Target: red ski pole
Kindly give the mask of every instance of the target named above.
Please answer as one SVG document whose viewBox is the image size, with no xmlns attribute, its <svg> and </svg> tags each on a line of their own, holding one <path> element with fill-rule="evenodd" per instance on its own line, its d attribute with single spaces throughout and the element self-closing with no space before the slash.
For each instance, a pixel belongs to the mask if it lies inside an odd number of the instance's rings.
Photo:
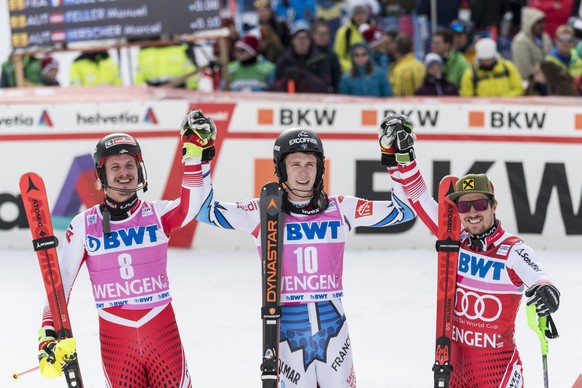
<svg viewBox="0 0 582 388">
<path fill-rule="evenodd" d="M 39 365 L 35 367 L 21 372 L 14 372 L 11 377 L 12 377 L 13 380 L 18 380 L 20 376 L 22 376 L 35 371 L 39 369 Z"/>
</svg>

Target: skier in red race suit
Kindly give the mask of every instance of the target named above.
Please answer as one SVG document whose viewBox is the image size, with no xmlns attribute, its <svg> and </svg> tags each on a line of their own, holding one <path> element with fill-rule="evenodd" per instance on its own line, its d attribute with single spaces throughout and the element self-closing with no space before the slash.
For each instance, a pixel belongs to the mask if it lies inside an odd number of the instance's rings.
<svg viewBox="0 0 582 388">
<path fill-rule="evenodd" d="M 112 388 L 123 387 L 145 388 L 154 387 L 191 387 L 191 381 L 172 305 L 167 268 L 168 242 L 172 231 L 192 221 L 201 204 L 196 190 L 202 186 L 202 164 L 212 159 L 215 134 L 208 132 L 209 138 L 189 139 L 193 144 L 183 145 L 200 151 L 183 160 L 184 168 L 180 197 L 170 201 L 145 201 L 138 198 L 137 191 L 147 189 L 147 176 L 140 146 L 131 135 L 120 133 L 108 135 L 98 142 L 93 155 L 98 182 L 104 193 L 103 203 L 90 208 L 75 217 L 68 228 L 59 261 L 65 294 L 68 300 L 74 281 L 83 263 L 87 264 L 99 319 L 99 330 L 102 360 L 107 386 Z M 39 339 L 39 359 L 41 372 L 44 377 L 59 377 L 64 356 L 75 353 L 75 343 L 61 341 L 57 343 L 50 309 L 45 305 Z"/>
<path fill-rule="evenodd" d="M 520 305 L 524 288 L 528 306 L 535 303 L 538 316 L 546 316 L 558 310 L 560 294 L 542 268 L 533 249 L 520 238 L 505 231 L 495 214 L 497 207 L 493 185 L 485 174 L 469 174 L 460 178 L 449 198 L 455 203 L 462 225 L 457 273 L 456 297 L 453 321 L 451 388 L 519 388 L 524 386 L 522 365 L 514 338 L 516 315 Z M 380 140 L 383 164 L 398 165 L 402 186 L 417 215 L 433 233 L 437 235 L 437 203 L 430 194 L 415 160 L 413 146 L 415 138 L 410 120 L 406 116 L 392 115 L 384 119 L 380 127 Z"/>
</svg>

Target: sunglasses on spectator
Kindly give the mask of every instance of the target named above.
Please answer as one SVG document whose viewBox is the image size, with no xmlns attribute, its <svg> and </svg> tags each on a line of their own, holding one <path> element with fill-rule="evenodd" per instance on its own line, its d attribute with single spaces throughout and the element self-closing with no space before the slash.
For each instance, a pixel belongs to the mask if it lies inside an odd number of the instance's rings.
<svg viewBox="0 0 582 388">
<path fill-rule="evenodd" d="M 366 52 L 356 52 L 352 55 L 355 57 L 364 57 L 368 56 L 368 53 Z"/>
<path fill-rule="evenodd" d="M 459 213 L 468 213 L 472 207 L 477 211 L 485 211 L 489 206 L 490 200 L 488 199 L 476 199 L 478 200 L 469 201 L 457 202 L 456 205 L 457 209 Z"/>
</svg>

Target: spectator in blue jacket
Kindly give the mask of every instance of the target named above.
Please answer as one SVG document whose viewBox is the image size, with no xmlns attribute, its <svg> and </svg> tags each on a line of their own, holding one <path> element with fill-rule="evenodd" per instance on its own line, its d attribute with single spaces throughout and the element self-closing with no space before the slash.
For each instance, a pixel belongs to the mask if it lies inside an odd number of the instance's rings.
<svg viewBox="0 0 582 388">
<path fill-rule="evenodd" d="M 390 97 L 393 95 L 391 87 L 386 75 L 386 72 L 375 65 L 371 58 L 371 50 L 364 42 L 359 42 L 352 45 L 350 53 L 352 65 L 350 72 L 344 73 L 340 82 L 340 94 L 354 95 L 359 96 Z"/>
</svg>

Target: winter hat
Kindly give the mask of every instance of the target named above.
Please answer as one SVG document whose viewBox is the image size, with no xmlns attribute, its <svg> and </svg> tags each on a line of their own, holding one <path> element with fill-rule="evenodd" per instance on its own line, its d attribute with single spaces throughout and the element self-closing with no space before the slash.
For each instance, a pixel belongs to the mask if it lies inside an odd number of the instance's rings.
<svg viewBox="0 0 582 388">
<path fill-rule="evenodd" d="M 483 38 L 476 42 L 475 46 L 476 54 L 476 58 L 480 60 L 483 59 L 489 59 L 498 58 L 497 45 L 493 39 L 489 38 Z"/>
<path fill-rule="evenodd" d="M 268 0 L 255 0 L 253 3 L 254 7 L 256 8 L 265 7 L 269 7 L 270 9 L 270 1 Z"/>
<path fill-rule="evenodd" d="M 443 65 L 443 61 L 440 55 L 439 55 L 435 53 L 429 53 L 425 56 L 424 60 L 424 64 L 427 69 L 432 65 L 432 64 L 437 63 L 442 66 Z"/>
<path fill-rule="evenodd" d="M 256 56 L 258 52 L 259 42 L 256 36 L 251 34 L 248 34 L 243 36 L 235 43 L 235 47 L 246 51 L 252 56 Z"/>
<path fill-rule="evenodd" d="M 367 6 L 365 5 L 360 4 L 358 5 L 357 5 L 352 8 L 351 17 L 353 17 L 358 14 L 363 13 L 364 13 L 367 15 L 369 15 L 369 10 Z"/>
<path fill-rule="evenodd" d="M 298 33 L 302 31 L 304 31 L 310 34 L 311 32 L 311 27 L 309 23 L 302 19 L 293 23 L 291 30 L 291 36 L 293 37 Z"/>
<path fill-rule="evenodd" d="M 567 42 L 575 42 L 575 32 L 573 28 L 571 26 L 567 25 L 561 25 L 559 26 L 558 26 L 555 32 L 555 39 L 556 41 Z"/>
<path fill-rule="evenodd" d="M 57 61 L 52 57 L 50 56 L 46 56 L 48 57 L 43 58 L 41 62 L 41 75 L 44 76 L 51 70 L 54 69 L 58 70 L 59 66 Z"/>
<path fill-rule="evenodd" d="M 493 185 L 485 174 L 467 174 L 459 179 L 455 185 L 455 189 L 454 192 L 448 195 L 449 200 L 453 201 L 453 202 L 463 195 L 473 193 L 481 193 L 486 194 L 494 198 L 494 189 Z"/>
<path fill-rule="evenodd" d="M 382 30 L 374 26 L 370 26 L 370 25 L 365 23 L 359 26 L 359 31 L 366 42 L 372 47 L 380 43 L 380 42 L 385 36 Z"/>
</svg>

